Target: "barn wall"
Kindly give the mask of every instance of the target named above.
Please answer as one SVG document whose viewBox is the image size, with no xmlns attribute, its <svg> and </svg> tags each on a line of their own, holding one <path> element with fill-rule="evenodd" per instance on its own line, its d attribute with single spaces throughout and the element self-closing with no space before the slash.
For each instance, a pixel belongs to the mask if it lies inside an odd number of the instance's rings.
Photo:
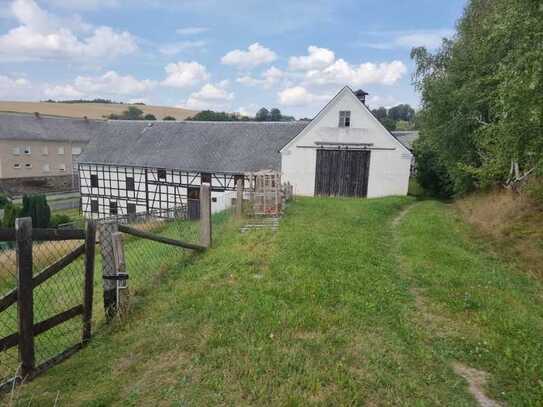
<svg viewBox="0 0 543 407">
<path fill-rule="evenodd" d="M 315 147 L 315 142 L 352 143 L 372 143 L 375 150 L 371 151 L 368 193 L 368 197 L 379 197 L 393 195 L 406 195 L 409 181 L 409 172 L 412 155 L 396 141 L 359 102 L 350 90 L 346 89 L 292 142 L 282 150 L 282 175 L 284 180 L 293 184 L 295 193 L 299 195 L 313 196 L 315 184 L 316 149 L 302 147 Z M 338 128 L 339 113 L 342 109 L 351 111 L 351 128 Z"/>
</svg>

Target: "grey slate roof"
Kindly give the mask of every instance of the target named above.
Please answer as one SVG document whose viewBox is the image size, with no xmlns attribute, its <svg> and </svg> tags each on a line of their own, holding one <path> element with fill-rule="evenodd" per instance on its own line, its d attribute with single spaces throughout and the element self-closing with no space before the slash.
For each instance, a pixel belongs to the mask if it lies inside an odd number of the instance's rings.
<svg viewBox="0 0 543 407">
<path fill-rule="evenodd" d="M 419 136 L 419 132 L 417 131 L 391 131 L 392 135 L 409 150 L 412 151 L 414 142 Z"/>
<path fill-rule="evenodd" d="M 100 132 L 103 127 L 108 124 L 104 121 L 79 119 L 71 118 L 60 118 L 44 116 L 37 117 L 32 114 L 6 113 L 0 113 L 0 140 L 30 140 L 47 141 L 65 141 L 88 142 L 96 134 Z"/>
<path fill-rule="evenodd" d="M 266 169 L 280 170 L 281 162 L 279 150 L 298 134 L 308 123 L 304 122 L 153 122 L 109 121 L 104 131 L 89 144 L 79 159 L 79 163 L 90 163 L 113 164 L 174 169 L 190 171 L 236 173 L 256 171 Z"/>
</svg>

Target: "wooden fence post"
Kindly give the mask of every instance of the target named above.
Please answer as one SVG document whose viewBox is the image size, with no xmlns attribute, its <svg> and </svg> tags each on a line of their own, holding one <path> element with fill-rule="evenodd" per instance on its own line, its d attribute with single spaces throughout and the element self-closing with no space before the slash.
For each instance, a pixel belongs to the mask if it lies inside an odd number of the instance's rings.
<svg viewBox="0 0 543 407">
<path fill-rule="evenodd" d="M 236 205 L 235 212 L 236 218 L 240 219 L 242 217 L 243 213 L 243 184 L 244 180 L 243 179 L 239 179 L 237 180 L 236 189 Z"/>
<path fill-rule="evenodd" d="M 99 232 L 100 246 L 102 261 L 103 293 L 104 309 L 107 321 L 110 321 L 116 315 L 117 295 L 117 286 L 113 242 L 112 234 L 118 232 L 118 226 L 116 221 L 111 221 L 107 222 L 101 222 L 98 228 Z"/>
<path fill-rule="evenodd" d="M 18 314 L 19 354 L 21 365 L 21 375 L 23 379 L 32 374 L 35 368 L 35 354 L 33 328 L 34 326 L 33 303 L 33 285 L 32 226 L 32 218 L 19 218 L 15 220 L 16 238 L 17 287 Z"/>
<path fill-rule="evenodd" d="M 85 344 L 90 340 L 91 336 L 92 323 L 93 301 L 94 276 L 95 258 L 96 234 L 96 223 L 89 219 L 86 223 L 85 256 L 84 286 L 83 301 L 83 318 L 82 343 Z"/>
<path fill-rule="evenodd" d="M 118 232 L 112 234 L 113 251 L 116 275 L 118 278 L 127 277 L 123 279 L 119 279 L 116 281 L 117 291 L 116 295 L 117 297 L 117 311 L 120 316 L 125 316 L 128 314 L 129 300 L 129 293 L 127 280 L 128 276 L 126 272 L 126 267 L 124 247 L 122 237 L 122 233 Z"/>
<path fill-rule="evenodd" d="M 200 244 L 203 246 L 208 248 L 211 247 L 212 241 L 211 211 L 211 198 L 210 183 L 202 183 L 200 190 Z"/>
</svg>

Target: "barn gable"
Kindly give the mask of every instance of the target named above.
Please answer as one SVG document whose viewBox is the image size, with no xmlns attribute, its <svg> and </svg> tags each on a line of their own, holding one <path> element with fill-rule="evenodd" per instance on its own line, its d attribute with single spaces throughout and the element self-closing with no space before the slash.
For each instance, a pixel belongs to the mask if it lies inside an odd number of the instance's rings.
<svg viewBox="0 0 543 407">
<path fill-rule="evenodd" d="M 281 149 L 283 178 L 293 184 L 297 194 L 310 196 L 317 195 L 376 197 L 392 195 L 406 195 L 408 186 L 410 165 L 412 158 L 412 153 L 388 131 L 382 125 L 349 87 L 344 87 L 322 110 L 309 125 Z"/>
</svg>

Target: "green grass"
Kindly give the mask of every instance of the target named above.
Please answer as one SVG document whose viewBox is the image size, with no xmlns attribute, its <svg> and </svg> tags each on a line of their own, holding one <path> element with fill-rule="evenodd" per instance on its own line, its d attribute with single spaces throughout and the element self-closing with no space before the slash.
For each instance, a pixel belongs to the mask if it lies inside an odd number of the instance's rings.
<svg viewBox="0 0 543 407">
<path fill-rule="evenodd" d="M 99 331 L 86 349 L 21 389 L 16 398 L 20 405 L 51 405 L 57 396 L 62 405 L 103 406 L 124 405 L 476 405 L 463 379 L 455 374 L 450 364 L 455 361 L 490 372 L 489 394 L 513 405 L 538 405 L 543 399 L 541 391 L 542 285 L 498 261 L 487 248 L 478 243 L 445 205 L 429 201 L 416 204 L 396 227 L 392 221 L 414 199 L 388 198 L 375 200 L 333 199 L 300 199 L 290 206 L 277 235 L 262 230 L 240 235 L 238 222 L 224 219 L 216 229 L 215 247 L 203 255 L 174 260 L 139 295 L 129 318 Z"/>
</svg>

